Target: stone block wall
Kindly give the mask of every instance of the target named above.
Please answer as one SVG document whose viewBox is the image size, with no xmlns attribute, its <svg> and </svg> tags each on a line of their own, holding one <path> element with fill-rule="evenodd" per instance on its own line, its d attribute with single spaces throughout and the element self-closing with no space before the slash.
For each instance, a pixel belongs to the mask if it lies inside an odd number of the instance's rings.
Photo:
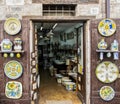
<svg viewBox="0 0 120 104">
<path fill-rule="evenodd" d="M 81 2 L 79 1 L 83 1 L 81 0 L 0 0 L 0 20 L 6 19 L 7 18 L 11 16 L 17 17 L 18 18 L 22 18 L 22 16 L 31 16 L 29 15 L 36 16 L 42 16 L 42 3 L 47 4 L 47 3 L 52 4 L 77 4 L 76 9 L 76 16 L 96 16 L 96 18 L 105 18 L 105 0 L 99 0 L 99 2 L 98 3 L 94 2 L 89 2 L 91 3 L 85 2 Z M 113 18 L 119 18 L 120 16 L 120 0 L 111 0 L 110 3 L 110 17 Z M 86 0 L 83 0 L 84 1 Z"/>
</svg>

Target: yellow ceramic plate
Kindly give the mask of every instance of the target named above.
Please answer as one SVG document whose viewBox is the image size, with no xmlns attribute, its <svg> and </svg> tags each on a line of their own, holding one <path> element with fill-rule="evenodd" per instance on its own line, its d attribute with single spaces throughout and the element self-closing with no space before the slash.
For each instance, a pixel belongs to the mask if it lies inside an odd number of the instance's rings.
<svg viewBox="0 0 120 104">
<path fill-rule="evenodd" d="M 22 75 L 23 71 L 22 65 L 17 61 L 11 60 L 13 61 L 10 61 L 5 65 L 4 70 L 5 73 L 8 78 L 12 79 L 16 79 L 20 77 Z"/>
<path fill-rule="evenodd" d="M 116 65 L 109 61 L 105 61 L 101 63 L 97 66 L 97 67 L 95 72 L 97 77 L 101 82 L 106 83 L 111 83 L 115 81 L 118 77 L 119 73 L 118 67 Z"/>
<path fill-rule="evenodd" d="M 98 30 L 101 35 L 106 36 L 110 36 L 114 34 L 116 30 L 116 25 L 114 21 L 110 19 L 106 18 L 106 19 L 101 20 L 98 26 Z"/>
<path fill-rule="evenodd" d="M 103 100 L 108 101 L 112 100 L 114 98 L 115 94 L 115 92 L 112 87 L 108 86 L 103 86 L 100 90 L 100 96 Z"/>
<path fill-rule="evenodd" d="M 19 34 L 19 32 L 21 29 L 21 25 L 20 21 L 16 18 L 10 17 L 12 18 L 9 18 L 5 21 L 4 26 L 4 30 L 10 35 L 16 35 L 18 32 Z"/>
</svg>

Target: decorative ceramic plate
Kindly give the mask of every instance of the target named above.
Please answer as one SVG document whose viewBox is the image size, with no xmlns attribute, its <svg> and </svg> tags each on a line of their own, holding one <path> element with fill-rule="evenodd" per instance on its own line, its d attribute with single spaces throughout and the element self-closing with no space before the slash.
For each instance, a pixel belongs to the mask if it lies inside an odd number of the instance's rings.
<svg viewBox="0 0 120 104">
<path fill-rule="evenodd" d="M 116 30 L 116 25 L 114 21 L 110 19 L 104 19 L 101 21 L 100 22 L 98 26 L 98 30 L 101 35 L 106 36 L 110 36 L 114 34 Z"/>
<path fill-rule="evenodd" d="M 105 61 L 101 63 L 97 66 L 97 67 L 95 72 L 97 77 L 101 82 L 106 83 L 111 83 L 117 79 L 119 74 L 119 71 L 117 66 L 111 62 L 109 61 Z"/>
<path fill-rule="evenodd" d="M 100 96 L 103 100 L 108 101 L 112 100 L 114 98 L 115 94 L 115 92 L 112 87 L 108 86 L 103 86 L 100 90 Z"/>
<path fill-rule="evenodd" d="M 21 29 L 21 25 L 20 21 L 16 18 L 11 17 L 7 19 L 4 24 L 4 30 L 10 35 L 16 35 L 18 32 L 19 34 L 19 32 Z"/>
<path fill-rule="evenodd" d="M 19 78 L 22 74 L 23 72 L 23 68 L 21 64 L 17 61 L 11 60 L 13 61 L 9 61 L 6 65 L 5 64 L 4 71 L 7 77 L 11 79 L 15 79 Z"/>
<path fill-rule="evenodd" d="M 5 89 L 5 93 L 6 97 L 13 99 L 19 99 L 22 95 L 22 84 L 20 82 L 14 81 L 10 81 L 8 82 L 7 83 Z"/>
</svg>

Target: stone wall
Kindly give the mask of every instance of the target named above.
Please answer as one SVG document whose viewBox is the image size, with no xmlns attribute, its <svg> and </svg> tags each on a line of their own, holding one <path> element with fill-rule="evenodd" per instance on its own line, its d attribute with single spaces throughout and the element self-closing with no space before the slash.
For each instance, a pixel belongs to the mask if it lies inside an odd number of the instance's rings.
<svg viewBox="0 0 120 104">
<path fill-rule="evenodd" d="M 34 1 L 30 0 L 0 0 L 0 20 L 6 19 L 7 18 L 11 16 L 17 17 L 18 18 L 22 18 L 22 16 L 31 16 L 29 15 L 36 16 L 42 16 L 42 3 L 49 3 L 53 4 L 57 3 L 64 4 L 68 3 L 69 4 L 77 4 L 76 11 L 76 16 L 96 16 L 96 18 L 105 18 L 105 0 L 99 0 L 99 3 L 93 2 L 89 3 L 85 2 L 79 2 L 83 0 L 32 0 Z M 111 0 L 110 7 L 110 17 L 113 18 L 119 18 L 120 16 L 120 0 Z M 40 3 L 37 3 L 38 2 Z"/>
</svg>

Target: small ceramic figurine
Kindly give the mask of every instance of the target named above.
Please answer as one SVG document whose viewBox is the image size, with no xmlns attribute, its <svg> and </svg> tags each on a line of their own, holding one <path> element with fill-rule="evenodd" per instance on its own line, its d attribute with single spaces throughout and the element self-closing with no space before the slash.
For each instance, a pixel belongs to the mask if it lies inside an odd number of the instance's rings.
<svg viewBox="0 0 120 104">
<path fill-rule="evenodd" d="M 107 48 L 107 44 L 104 39 L 105 38 L 101 39 L 101 40 L 98 44 L 98 49 L 106 49 Z"/>
<path fill-rule="evenodd" d="M 119 50 L 118 47 L 118 41 L 116 39 L 112 42 L 114 43 L 111 43 L 111 50 L 114 51 L 118 51 Z M 119 58 L 119 53 L 118 52 L 114 52 L 113 54 L 114 60 L 118 60 Z"/>
<path fill-rule="evenodd" d="M 116 40 L 114 40 L 112 44 L 111 42 L 111 50 L 114 51 L 118 51 L 118 41 Z"/>
<path fill-rule="evenodd" d="M 14 39 L 14 50 L 17 51 L 21 51 L 22 49 L 22 42 L 21 38 L 18 38 L 18 37 Z"/>
<path fill-rule="evenodd" d="M 5 52 L 9 52 L 12 51 L 12 45 L 13 45 L 11 41 L 8 39 L 3 39 L 1 43 L 1 51 Z"/>
</svg>

